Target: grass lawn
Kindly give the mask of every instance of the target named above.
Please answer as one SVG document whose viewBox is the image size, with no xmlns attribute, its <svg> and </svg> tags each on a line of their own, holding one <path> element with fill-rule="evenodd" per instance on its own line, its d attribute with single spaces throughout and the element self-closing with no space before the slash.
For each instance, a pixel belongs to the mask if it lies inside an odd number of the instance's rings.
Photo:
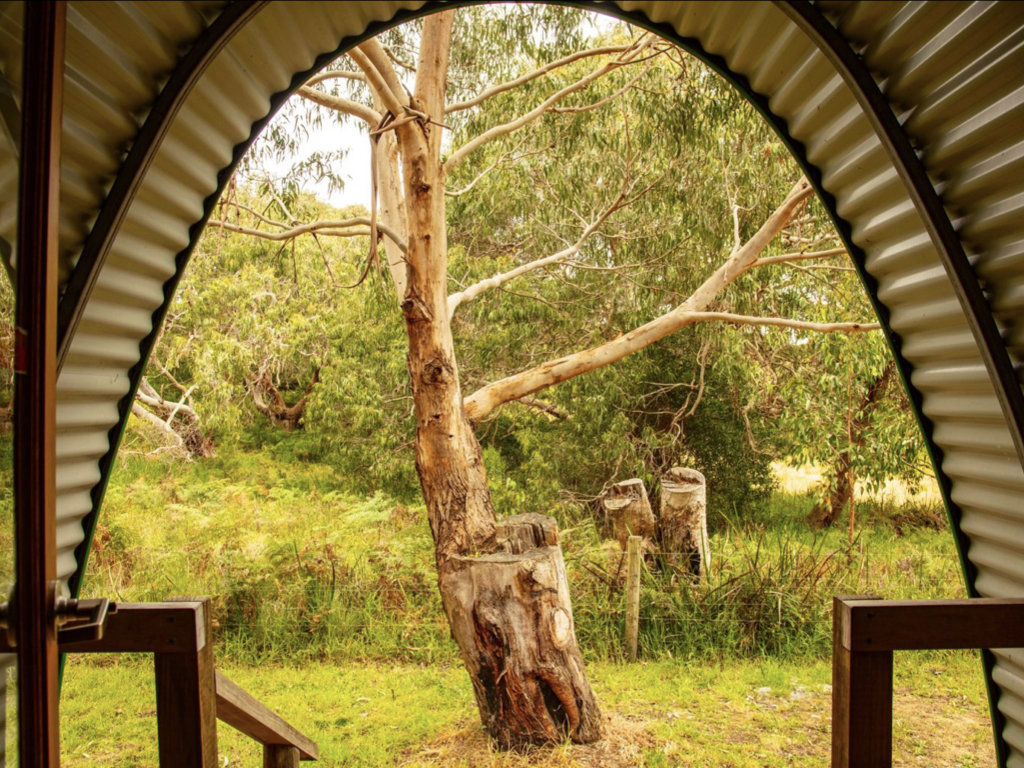
<svg viewBox="0 0 1024 768">
<path fill-rule="evenodd" d="M 85 593 L 130 602 L 157 601 L 181 594 L 208 594 L 213 600 L 217 662 L 223 672 L 320 744 L 322 766 L 690 766 L 694 768 L 827 766 L 830 748 L 831 595 L 867 593 L 902 599 L 963 597 L 964 590 L 951 535 L 927 500 L 860 501 L 856 542 L 851 547 L 844 527 L 813 534 L 804 521 L 812 503 L 801 471 L 781 479 L 781 491 L 751 515 L 712 531 L 712 568 L 700 585 L 648 567 L 642 578 L 640 664 L 622 663 L 623 601 L 618 544 L 601 541 L 595 523 L 584 510 L 557 510 L 573 598 L 576 629 L 605 718 L 606 737 L 595 745 L 561 745 L 517 755 L 493 751 L 480 727 L 470 685 L 442 615 L 435 582 L 432 547 L 424 510 L 382 496 L 353 497 L 327 465 L 289 463 L 264 453 L 222 450 L 217 461 L 184 465 L 129 461 L 115 474 L 89 563 Z M 897 766 L 987 768 L 996 765 L 980 662 L 974 653 L 897 653 L 895 716 Z M 78 657 L 69 660 L 60 706 L 64 766 L 157 766 L 153 664 L 144 657 Z M 225 725 L 220 730 L 221 766 L 260 766 L 259 748 Z M 10 507 L 0 491 L 0 572 L 10 571 Z"/>
<path fill-rule="evenodd" d="M 225 665 L 221 670 L 320 744 L 322 766 L 610 766 L 688 766 L 699 767 L 826 766 L 830 747 L 830 669 L 827 660 L 804 663 L 735 660 L 718 663 L 667 661 L 632 664 L 596 662 L 587 667 L 605 714 L 606 738 L 592 746 L 562 745 L 521 755 L 492 751 L 479 725 L 466 674 L 456 665 L 390 665 L 378 663 L 306 664 L 299 667 Z M 975 653 L 898 653 L 896 662 L 895 749 L 897 766 L 987 768 L 995 762 L 980 665 Z M 63 763 L 69 766 L 156 766 L 156 720 L 151 663 L 144 659 L 77 657 L 68 666 L 61 712 Z M 257 746 L 223 723 L 219 732 L 221 763 L 226 766 L 260 766 Z"/>
</svg>

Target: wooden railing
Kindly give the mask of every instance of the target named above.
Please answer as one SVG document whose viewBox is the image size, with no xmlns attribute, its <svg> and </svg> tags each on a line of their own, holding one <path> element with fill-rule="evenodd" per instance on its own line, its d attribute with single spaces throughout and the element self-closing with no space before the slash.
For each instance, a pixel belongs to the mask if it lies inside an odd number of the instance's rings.
<svg viewBox="0 0 1024 768">
<path fill-rule="evenodd" d="M 220 719 L 263 745 L 265 768 L 297 768 L 299 760 L 317 760 L 317 744 L 290 726 L 280 717 L 214 669 L 209 601 L 205 598 L 178 598 L 169 602 L 146 604 L 119 604 L 107 618 L 102 639 L 60 644 L 60 651 L 68 653 L 107 653 L 140 652 L 153 653 L 156 678 L 157 719 L 159 762 L 160 768 L 218 768 L 216 719 Z"/>
<path fill-rule="evenodd" d="M 897 650 L 1000 648 L 1024 647 L 1024 599 L 984 599 L 929 601 L 887 601 L 867 596 L 835 597 L 833 622 L 832 768 L 892 768 L 893 652 Z"/>
</svg>

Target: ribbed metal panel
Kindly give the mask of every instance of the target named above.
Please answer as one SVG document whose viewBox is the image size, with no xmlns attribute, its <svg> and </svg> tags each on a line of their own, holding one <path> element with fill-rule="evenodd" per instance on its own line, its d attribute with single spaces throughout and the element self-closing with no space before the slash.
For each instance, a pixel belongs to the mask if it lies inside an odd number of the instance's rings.
<svg viewBox="0 0 1024 768">
<path fill-rule="evenodd" d="M 1024 315 L 1024 273 L 1021 242 L 1024 229 L 1024 48 L 1024 10 L 1018 3 L 909 3 L 892 17 L 864 30 L 865 60 L 885 81 L 886 94 L 905 110 L 904 126 L 921 152 L 930 175 L 940 184 L 945 201 L 991 297 L 992 306 L 1008 331 L 1011 352 L 1020 354 L 1020 326 Z M 1024 597 L 1024 514 L 1021 506 L 1024 478 L 983 367 L 973 359 L 962 341 L 943 345 L 914 371 L 914 384 L 930 393 L 924 411 L 936 421 L 935 439 L 944 453 L 943 469 L 953 480 L 953 497 L 962 510 L 961 529 L 970 537 L 969 558 L 978 571 L 975 587 L 982 596 Z M 1008 765 L 1024 765 L 1024 670 L 1005 653 L 997 653 L 993 679 L 1002 690 L 997 705 L 1007 722 L 1002 735 L 1009 750 Z M 922 302 L 934 301 L 942 293 L 941 280 L 925 278 L 927 263 L 906 271 L 904 280 L 918 280 Z M 893 309 L 914 302 L 903 291 L 879 292 Z M 949 321 L 954 313 L 936 306 L 937 322 Z"/>
<path fill-rule="evenodd" d="M 975 339 L 919 214 L 852 92 L 815 45 L 775 5 L 731 2 L 619 2 L 619 6 L 692 39 L 748 84 L 801 146 L 864 256 L 920 399 L 960 512 L 980 595 L 1024 596 L 1024 514 L 1021 509 L 1024 475 Z M 152 318 L 166 299 L 165 286 L 176 274 L 176 257 L 190 245 L 190 227 L 203 217 L 205 199 L 217 189 L 217 173 L 231 164 L 234 151 L 271 108 L 271 98 L 342 40 L 421 2 L 273 3 L 259 13 L 221 52 L 181 108 L 132 205 L 68 354 L 58 389 L 60 574 L 66 579 L 80 566 L 73 558 L 111 431 L 119 423 L 118 401 L 131 390 L 127 372 L 140 361 L 139 343 L 152 332 Z M 819 3 L 883 86 L 957 225 L 1014 354 L 1024 353 L 1024 27 L 1024 5 L 1010 2 L 829 2 Z M 68 41 L 68 84 L 61 242 L 66 266 L 72 265 L 127 147 L 178 56 L 209 22 L 217 3 L 72 3 Z M 1000 652 L 993 679 L 1000 687 L 1009 765 L 1024 766 L 1024 671 L 1015 652 Z M 14 82 L 20 81 L 20 6 L 13 2 L 0 10 L 0 68 Z M 14 170 L 7 148 L 0 148 L 0 236 L 13 241 Z"/>
</svg>

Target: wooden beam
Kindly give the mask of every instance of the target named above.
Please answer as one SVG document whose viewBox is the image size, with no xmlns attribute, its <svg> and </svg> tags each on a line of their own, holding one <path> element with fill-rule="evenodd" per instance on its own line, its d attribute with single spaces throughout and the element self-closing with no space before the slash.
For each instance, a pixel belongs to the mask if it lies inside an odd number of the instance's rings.
<svg viewBox="0 0 1024 768">
<path fill-rule="evenodd" d="M 857 652 L 936 649 L 1015 648 L 1024 646 L 1024 599 L 998 599 L 980 598 L 960 600 L 908 601 L 870 600 L 837 598 L 835 608 L 841 615 L 842 636 L 837 639 L 845 649 Z"/>
<path fill-rule="evenodd" d="M 217 718 L 265 746 L 295 747 L 301 760 L 315 760 L 319 757 L 317 744 L 287 723 L 278 715 L 222 674 L 216 673 Z"/>
<path fill-rule="evenodd" d="M 891 651 L 856 652 L 844 647 L 840 640 L 846 632 L 849 614 L 842 610 L 844 597 L 835 597 L 834 602 L 833 623 L 832 768 L 890 768 L 892 764 L 892 699 L 893 655 Z"/>
<path fill-rule="evenodd" d="M 202 628 L 203 644 L 193 653 L 165 652 L 155 653 L 155 661 L 159 763 L 162 768 L 218 768 L 218 758 L 216 725 L 217 713 L 213 644 L 204 640 L 212 635 L 212 618 L 208 599 L 204 599 L 196 616 Z M 189 603 L 197 602 L 197 598 L 184 598 Z"/>
<path fill-rule="evenodd" d="M 103 636 L 100 640 L 69 644 L 59 644 L 61 653 L 104 653 L 149 652 L 165 654 L 186 653 L 194 654 L 202 650 L 209 641 L 204 615 L 205 607 L 201 600 L 140 604 L 117 604 L 116 611 L 108 616 Z"/>
<path fill-rule="evenodd" d="M 58 658 L 54 616 L 56 569 L 56 454 L 55 443 L 57 267 L 59 224 L 59 187 L 66 17 L 66 2 L 25 2 L 23 65 L 22 150 L 20 158 L 17 251 L 14 431 L 14 496 L 16 583 L 13 599 L 19 664 L 18 677 L 19 760 L 23 768 L 51 768 L 59 765 L 59 727 L 57 714 Z"/>
</svg>

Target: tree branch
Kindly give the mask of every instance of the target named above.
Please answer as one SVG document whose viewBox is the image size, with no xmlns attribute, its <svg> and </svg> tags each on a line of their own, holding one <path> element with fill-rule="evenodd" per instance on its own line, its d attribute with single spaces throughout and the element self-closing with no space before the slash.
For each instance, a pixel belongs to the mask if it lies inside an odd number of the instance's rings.
<svg viewBox="0 0 1024 768">
<path fill-rule="evenodd" d="M 329 236 L 350 236 L 369 235 L 369 230 L 342 231 L 345 227 L 369 227 L 371 220 L 367 217 L 354 217 L 346 220 L 320 220 L 299 225 L 280 232 L 273 232 L 262 230 L 258 230 L 224 221 L 211 220 L 209 225 L 222 227 L 229 231 L 245 235 L 278 242 L 291 240 L 302 235 L 317 233 Z M 377 228 L 393 241 L 404 252 L 406 248 L 405 242 L 397 236 L 392 229 L 378 221 Z"/>
<path fill-rule="evenodd" d="M 585 229 L 577 241 L 567 248 L 554 254 L 530 262 L 507 272 L 490 277 L 453 294 L 448 297 L 448 313 L 450 319 L 458 306 L 472 301 L 482 293 L 499 287 L 531 271 L 568 260 L 574 256 L 612 213 L 622 207 L 626 192 L 625 189 L 617 198 L 614 203 L 602 212 L 600 216 Z"/>
<path fill-rule="evenodd" d="M 551 107 L 550 112 L 557 114 L 577 114 L 595 110 L 606 104 L 611 102 L 618 98 L 632 87 L 649 72 L 653 65 L 653 61 L 638 74 L 632 78 L 623 86 L 608 96 L 601 99 L 591 104 L 577 107 Z"/>
<path fill-rule="evenodd" d="M 540 410 L 560 420 L 570 420 L 570 415 L 553 405 L 545 401 L 529 396 L 525 396 L 516 401 L 526 406 Z"/>
<path fill-rule="evenodd" d="M 133 402 L 131 411 L 135 416 L 148 422 L 155 427 L 163 434 L 170 437 L 177 448 L 185 447 L 183 438 L 161 419 L 157 416 L 144 408 L 137 402 Z"/>
<path fill-rule="evenodd" d="M 777 327 L 821 333 L 843 332 L 847 333 L 868 332 L 882 329 L 880 323 L 837 322 L 831 323 L 823 323 L 776 317 L 766 317 L 748 316 L 722 312 L 691 312 L 680 315 L 694 322 L 720 321 L 736 325 L 744 325 Z"/>
<path fill-rule="evenodd" d="M 641 40 L 641 44 L 633 46 L 617 58 L 596 69 L 586 76 L 551 95 L 538 106 L 529 112 L 510 122 L 493 127 L 468 142 L 453 152 L 444 165 L 444 174 L 448 173 L 470 154 L 484 144 L 501 136 L 514 132 L 538 118 L 550 109 L 557 102 L 574 93 L 584 89 L 605 75 L 634 61 L 645 48 L 650 45 L 653 38 L 645 35 Z"/>
<path fill-rule="evenodd" d="M 351 100 L 323 92 L 307 86 L 301 86 L 297 92 L 300 96 L 314 103 L 361 119 L 373 127 L 377 127 L 383 117 L 374 110 Z"/>
<path fill-rule="evenodd" d="M 732 252 L 727 260 L 685 301 L 674 310 L 624 335 L 596 347 L 560 358 L 485 386 L 464 400 L 465 414 L 473 422 L 478 422 L 500 404 L 529 395 L 553 385 L 612 363 L 648 346 L 686 326 L 693 324 L 719 292 L 746 271 L 772 239 L 781 232 L 796 211 L 814 191 L 806 179 L 801 179 L 783 202 L 748 242 Z"/>
<path fill-rule="evenodd" d="M 366 83 L 366 77 L 364 73 L 344 70 L 336 70 L 325 70 L 315 75 L 305 82 L 305 86 L 311 86 L 323 82 L 330 79 L 348 79 Z"/>
<path fill-rule="evenodd" d="M 841 247 L 823 251 L 813 252 L 799 252 L 760 258 L 751 264 L 751 268 L 801 260 L 809 260 L 847 254 L 846 247 Z"/>
<path fill-rule="evenodd" d="M 447 106 L 445 110 L 446 114 L 468 109 L 478 105 L 492 97 L 513 89 L 545 75 L 556 69 L 567 65 L 584 58 L 628 51 L 635 43 L 621 45 L 601 47 L 578 52 L 562 58 L 524 74 L 513 80 L 487 88 L 478 95 L 470 99 Z"/>
<path fill-rule="evenodd" d="M 403 107 L 409 105 L 409 98 L 376 37 L 371 39 L 350 50 L 348 54 L 364 73 L 370 86 L 388 111 L 397 116 L 402 114 Z"/>
</svg>

